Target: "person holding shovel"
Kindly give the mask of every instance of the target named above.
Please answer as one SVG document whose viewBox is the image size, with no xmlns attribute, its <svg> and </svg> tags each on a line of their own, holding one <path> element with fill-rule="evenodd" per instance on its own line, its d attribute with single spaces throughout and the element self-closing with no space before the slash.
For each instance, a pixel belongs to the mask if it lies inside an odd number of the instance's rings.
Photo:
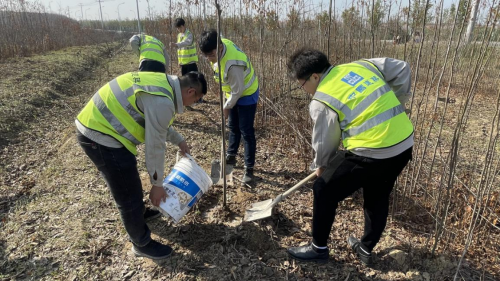
<svg viewBox="0 0 500 281">
<path fill-rule="evenodd" d="M 254 125 L 255 116 L 259 94 L 258 78 L 250 61 L 245 53 L 231 41 L 224 38 L 219 40 L 218 35 L 216 30 L 212 29 L 203 32 L 199 41 L 199 47 L 204 56 L 209 60 L 214 71 L 214 77 L 217 82 L 222 84 L 222 89 L 227 99 L 224 105 L 224 117 L 228 119 L 229 135 L 229 143 L 226 158 L 226 163 L 232 165 L 236 165 L 236 158 L 241 138 L 243 136 L 244 144 L 244 151 L 245 171 L 242 180 L 243 185 L 254 183 L 254 176 L 253 171 L 255 162 L 256 144 Z M 217 45 L 219 45 L 221 69 L 221 75 L 222 81 L 219 81 L 218 67 L 217 62 L 218 58 L 217 49 Z"/>
<path fill-rule="evenodd" d="M 130 45 L 133 52 L 139 56 L 139 71 L 145 71 L 160 72 L 165 73 L 169 66 L 170 61 L 170 57 L 164 45 L 161 41 L 154 37 L 146 34 L 142 34 L 140 35 L 133 35 L 129 40 Z M 185 73 L 181 74 L 184 75 Z"/>
<path fill-rule="evenodd" d="M 333 66 L 329 62 L 325 54 L 313 49 L 306 48 L 296 51 L 289 59 L 288 69 L 301 88 L 312 95 L 309 112 L 314 124 L 312 135 L 312 146 L 316 153 L 313 166 L 316 171 L 317 178 L 313 186 L 313 202 L 312 243 L 306 246 L 289 248 L 288 253 L 292 258 L 302 261 L 326 262 L 329 257 L 327 242 L 335 217 L 338 204 L 348 196 L 363 187 L 364 209 L 364 235 L 359 239 L 349 236 L 348 243 L 363 264 L 369 265 L 373 263 L 372 251 L 379 241 L 387 221 L 389 206 L 389 197 L 398 176 L 412 158 L 413 136 L 414 129 L 411 122 L 405 113 L 404 105 L 410 96 L 411 75 L 409 66 L 406 62 L 390 58 L 374 58 Z M 345 150 L 338 150 L 341 138 Z"/>
<path fill-rule="evenodd" d="M 151 233 L 145 222 L 142 186 L 137 166 L 137 145 L 145 142 L 145 151 L 146 165 L 152 186 L 149 197 L 154 206 L 158 206 L 167 196 L 163 186 L 166 140 L 177 146 L 182 154 L 189 153 L 190 149 L 181 135 L 171 126 L 176 114 L 183 113 L 183 106 L 191 105 L 207 93 L 207 83 L 202 73 L 192 72 L 180 77 L 168 76 L 161 72 L 130 72 L 119 76 L 100 88 L 78 115 L 75 121 L 77 129 L 77 138 L 81 147 L 98 169 L 106 182 L 120 213 L 122 222 L 133 245 L 132 252 L 137 256 L 160 259 L 168 257 L 173 249 L 151 239 Z"/>
</svg>

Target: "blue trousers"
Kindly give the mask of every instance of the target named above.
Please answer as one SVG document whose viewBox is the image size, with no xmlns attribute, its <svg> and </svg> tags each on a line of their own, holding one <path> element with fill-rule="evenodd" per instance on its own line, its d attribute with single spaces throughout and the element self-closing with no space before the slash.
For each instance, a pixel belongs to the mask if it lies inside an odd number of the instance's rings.
<svg viewBox="0 0 500 281">
<path fill-rule="evenodd" d="M 236 104 L 230 111 L 228 119 L 229 135 L 229 143 L 227 153 L 229 155 L 237 155 L 238 150 L 242 136 L 244 141 L 244 152 L 245 168 L 253 168 L 255 163 L 256 142 L 254 126 L 254 122 L 257 104 L 247 105 L 240 105 Z"/>
</svg>

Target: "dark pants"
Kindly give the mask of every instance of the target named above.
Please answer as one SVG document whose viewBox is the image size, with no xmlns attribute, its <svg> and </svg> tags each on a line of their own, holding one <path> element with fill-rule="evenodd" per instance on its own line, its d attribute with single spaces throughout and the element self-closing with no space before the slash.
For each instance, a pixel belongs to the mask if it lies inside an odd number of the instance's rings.
<svg viewBox="0 0 500 281">
<path fill-rule="evenodd" d="M 147 60 L 145 60 L 141 62 L 139 67 L 139 71 L 144 72 L 156 72 L 165 73 L 166 71 L 165 66 L 164 64 L 157 61 Z"/>
<path fill-rule="evenodd" d="M 151 239 L 150 230 L 146 224 L 143 216 L 144 208 L 142 186 L 137 167 L 136 157 L 124 147 L 120 148 L 110 148 L 96 143 L 79 133 L 77 133 L 77 138 L 80 145 L 98 169 L 106 182 L 120 213 L 122 222 L 128 234 L 131 241 L 138 246 L 144 246 L 149 243 Z"/>
<path fill-rule="evenodd" d="M 181 75 L 183 76 L 189 72 L 194 71 L 198 71 L 198 68 L 196 63 L 190 63 L 192 64 L 181 65 Z"/>
<path fill-rule="evenodd" d="M 257 104 L 251 105 L 235 105 L 230 111 L 228 119 L 229 135 L 229 143 L 227 153 L 229 155 L 237 155 L 238 150 L 241 138 L 243 135 L 244 145 L 244 150 L 245 168 L 253 168 L 255 163 L 256 141 L 254 127 L 254 122 Z"/>
<path fill-rule="evenodd" d="M 365 226 L 364 224 L 364 234 L 361 239 L 361 243 L 370 251 L 377 245 L 386 225 L 389 208 L 389 197 L 398 176 L 412 157 L 412 147 L 399 155 L 386 159 L 376 159 L 358 156 L 348 151 L 338 151 L 333 162 L 315 182 L 313 188 L 314 197 L 313 210 L 313 221 L 312 225 L 313 243 L 317 246 L 326 246 L 327 242 L 335 217 L 338 203 L 360 188 L 363 188 Z"/>
</svg>

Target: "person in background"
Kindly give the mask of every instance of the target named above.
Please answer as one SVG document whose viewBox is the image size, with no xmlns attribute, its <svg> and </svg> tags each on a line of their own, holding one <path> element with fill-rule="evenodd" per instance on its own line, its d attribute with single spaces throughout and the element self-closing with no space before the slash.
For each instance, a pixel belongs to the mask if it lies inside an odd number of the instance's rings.
<svg viewBox="0 0 500 281">
<path fill-rule="evenodd" d="M 78 115 L 75 121 L 77 129 L 77 140 L 85 153 L 95 165 L 104 179 L 113 197 L 120 214 L 122 222 L 133 246 L 132 251 L 136 256 L 160 259 L 170 256 L 173 248 L 153 240 L 149 229 L 145 222 L 142 184 L 137 166 L 137 145 L 145 142 L 145 162 L 152 186 L 150 191 L 149 198 L 153 205 L 157 207 L 168 197 L 163 187 L 166 140 L 177 146 L 182 154 L 190 153 L 189 147 L 184 139 L 172 126 L 175 116 L 183 112 L 183 107 L 191 104 L 200 99 L 207 91 L 207 83 L 202 73 L 192 72 L 180 77 L 168 76 L 161 72 L 147 72 L 130 72 L 119 76 L 100 88 Z"/>
<path fill-rule="evenodd" d="M 198 61 L 194 37 L 190 31 L 185 25 L 185 21 L 181 18 L 176 18 L 174 24 L 178 32 L 177 39 L 177 43 L 172 42 L 172 46 L 176 47 L 178 48 L 177 52 L 178 56 L 178 63 L 181 69 L 181 74 L 183 75 L 191 71 L 198 71 L 197 63 Z"/>
<path fill-rule="evenodd" d="M 292 258 L 302 261 L 326 262 L 329 257 L 327 241 L 329 237 L 339 203 L 358 189 L 363 188 L 364 207 L 364 234 L 360 240 L 350 235 L 347 242 L 363 264 L 369 265 L 373 263 L 372 251 L 378 243 L 386 225 L 389 207 L 389 198 L 397 177 L 405 167 L 412 157 L 413 137 L 414 127 L 405 112 L 405 103 L 410 97 L 411 76 L 410 67 L 406 62 L 390 58 L 374 58 L 333 66 L 329 62 L 325 54 L 313 49 L 304 48 L 296 52 L 289 58 L 288 69 L 301 88 L 312 95 L 309 112 L 314 124 L 312 135 L 312 146 L 316 153 L 312 168 L 316 170 L 317 178 L 313 186 L 313 206 L 312 243 L 306 246 L 289 248 L 288 253 Z M 344 150 L 338 150 L 342 138 Z"/>
<path fill-rule="evenodd" d="M 198 56 L 196 50 L 195 42 L 193 34 L 190 31 L 185 25 L 185 21 L 181 18 L 176 18 L 174 24 L 178 32 L 177 39 L 177 43 L 172 42 L 171 45 L 179 49 L 177 50 L 178 58 L 178 63 L 181 69 L 181 76 L 191 71 L 198 71 L 197 63 L 198 61 Z M 196 103 L 203 103 L 203 98 L 202 98 Z M 190 110 L 194 110 L 190 107 L 186 108 Z"/>
<path fill-rule="evenodd" d="M 139 56 L 139 71 L 144 71 L 159 72 L 166 73 L 170 63 L 170 57 L 164 45 L 161 41 L 150 35 L 143 34 L 141 35 L 133 35 L 129 40 L 132 50 L 135 53 Z"/>
<path fill-rule="evenodd" d="M 226 158 L 226 163 L 232 165 L 236 165 L 236 158 L 241 138 L 243 136 L 244 144 L 244 154 L 245 168 L 244 175 L 242 179 L 242 184 L 249 184 L 254 182 L 254 171 L 256 148 L 256 142 L 254 126 L 254 122 L 259 94 L 258 78 L 250 61 L 245 53 L 231 41 L 224 38 L 219 40 L 218 35 L 216 30 L 213 29 L 203 32 L 199 41 L 199 47 L 204 56 L 209 60 L 215 73 L 214 77 L 217 82 L 222 84 L 222 89 L 225 94 L 227 99 L 224 105 L 224 117 L 228 119 L 229 135 L 229 143 Z M 223 81 L 219 81 L 218 67 L 217 62 L 217 45 L 219 45 L 221 69 L 220 75 Z"/>
</svg>

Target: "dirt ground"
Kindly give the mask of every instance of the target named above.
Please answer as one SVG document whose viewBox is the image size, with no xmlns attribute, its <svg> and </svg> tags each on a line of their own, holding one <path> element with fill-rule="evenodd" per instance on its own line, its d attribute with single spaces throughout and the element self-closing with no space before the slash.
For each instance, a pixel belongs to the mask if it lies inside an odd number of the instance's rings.
<svg viewBox="0 0 500 281">
<path fill-rule="evenodd" d="M 346 238 L 350 235 L 361 236 L 363 229 L 362 199 L 358 193 L 341 203 L 329 241 L 330 261 L 324 265 L 298 263 L 287 257 L 286 247 L 307 244 L 310 240 L 310 225 L 312 218 L 311 182 L 278 206 L 272 218 L 252 223 L 242 223 L 245 210 L 251 203 L 272 198 L 307 176 L 303 163 L 279 146 L 272 133 L 264 128 L 258 128 L 256 175 L 260 178 L 254 187 L 240 187 L 237 180 L 228 189 L 228 208 L 222 208 L 222 187 L 214 185 L 180 223 L 175 224 L 165 216 L 149 223 L 154 238 L 173 247 L 176 253 L 170 258 L 160 262 L 134 256 L 110 194 L 95 168 L 77 144 L 74 135 L 74 117 L 100 86 L 118 75 L 136 69 L 137 59 L 127 50 L 120 50 L 121 45 L 108 48 L 73 48 L 60 52 L 5 62 L 1 66 L 0 109 L 1 132 L 0 181 L 1 234 L 0 239 L 0 279 L 5 280 L 419 280 L 453 280 L 460 249 L 447 250 L 451 254 L 430 256 L 427 238 L 417 229 L 433 227 L 432 222 L 422 220 L 418 228 L 410 221 L 390 219 L 385 233 L 376 249 L 376 264 L 372 269 L 362 265 L 347 247 Z M 218 97 L 211 91 L 203 104 L 197 104 L 176 119 L 174 126 L 186 139 L 197 162 L 208 172 L 211 161 L 220 155 L 219 110 Z M 460 280 L 500 280 L 499 267 L 481 268 L 475 260 L 467 260 Z M 165 172 L 171 171 L 175 161 L 176 147 L 167 145 Z M 146 198 L 149 186 L 141 147 L 138 157 Z M 233 176 L 242 177 L 241 154 Z"/>
</svg>

